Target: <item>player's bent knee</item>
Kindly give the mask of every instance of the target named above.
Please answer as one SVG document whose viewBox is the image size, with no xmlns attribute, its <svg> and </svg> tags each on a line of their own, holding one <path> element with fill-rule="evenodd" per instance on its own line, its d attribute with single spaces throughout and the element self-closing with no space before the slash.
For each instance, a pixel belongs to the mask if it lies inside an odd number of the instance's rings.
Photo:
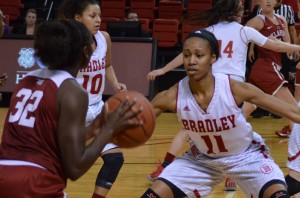
<svg viewBox="0 0 300 198">
<path fill-rule="evenodd" d="M 295 179 L 292 177 L 288 175 L 285 178 L 287 186 L 288 186 L 288 191 L 290 195 L 291 196 L 297 194 L 299 191 L 300 193 L 300 182 Z"/>
<path fill-rule="evenodd" d="M 263 198 L 265 193 L 270 189 L 268 188 L 274 188 L 273 185 L 277 185 L 277 186 L 276 192 L 270 195 L 269 197 L 272 198 L 285 198 L 290 197 L 287 191 L 286 187 L 286 183 L 284 181 L 276 179 L 273 179 L 265 184 L 261 189 L 259 193 L 259 198 Z M 281 187 L 281 189 L 277 187 L 282 186 Z M 268 195 L 270 193 L 269 191 Z"/>
<path fill-rule="evenodd" d="M 160 198 L 160 196 L 150 188 L 148 188 L 148 190 L 140 197 L 143 198 L 150 198 L 151 197 Z"/>
<path fill-rule="evenodd" d="M 96 181 L 96 185 L 107 189 L 110 189 L 113 184 L 115 181 L 122 166 L 124 162 L 124 160 L 123 153 L 110 153 L 102 156 L 104 163 L 99 173 L 98 174 Z"/>
<path fill-rule="evenodd" d="M 172 192 L 174 197 L 186 197 L 187 195 L 180 189 L 172 183 L 171 182 L 167 180 L 162 178 L 158 178 L 158 180 L 162 181 L 167 185 L 168 185 Z"/>
</svg>

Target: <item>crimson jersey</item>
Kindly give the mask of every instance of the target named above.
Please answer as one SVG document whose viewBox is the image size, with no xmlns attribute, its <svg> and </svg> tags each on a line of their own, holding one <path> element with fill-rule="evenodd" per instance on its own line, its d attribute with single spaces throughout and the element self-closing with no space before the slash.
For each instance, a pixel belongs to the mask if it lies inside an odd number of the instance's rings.
<svg viewBox="0 0 300 198">
<path fill-rule="evenodd" d="M 280 40 L 283 40 L 284 36 L 285 38 L 284 24 L 283 20 L 277 15 L 275 13 L 275 16 L 279 24 L 277 25 L 272 23 L 268 18 L 263 15 L 258 15 L 264 22 L 264 27 L 260 30 L 261 34 L 262 34 L 267 37 L 274 37 Z M 260 59 L 265 59 L 270 62 L 274 62 L 279 65 L 281 65 L 281 53 L 275 52 L 271 50 L 267 49 L 257 46 L 257 54 L 258 54 L 257 58 Z"/>
<path fill-rule="evenodd" d="M 177 115 L 187 133 L 192 141 L 197 147 L 200 152 L 211 157 L 219 157 L 239 154 L 245 151 L 252 142 L 253 132 L 250 124 L 246 121 L 242 110 L 237 105 L 232 94 L 230 86 L 230 81 L 228 75 L 222 74 L 214 74 L 215 78 L 215 85 L 214 94 L 206 110 L 202 109 L 195 99 L 189 87 L 189 78 L 187 77 L 180 81 L 178 86 L 177 109 Z"/>
<path fill-rule="evenodd" d="M 62 182 L 66 182 L 66 179 L 63 173 L 57 137 L 58 112 L 57 93 L 61 84 L 67 79 L 76 79 L 66 72 L 59 70 L 40 69 L 28 73 L 16 88 L 12 96 L 4 127 L 1 145 L 0 146 L 0 159 L 19 160 L 31 162 L 42 166 L 54 174 L 59 176 L 62 180 Z"/>
</svg>

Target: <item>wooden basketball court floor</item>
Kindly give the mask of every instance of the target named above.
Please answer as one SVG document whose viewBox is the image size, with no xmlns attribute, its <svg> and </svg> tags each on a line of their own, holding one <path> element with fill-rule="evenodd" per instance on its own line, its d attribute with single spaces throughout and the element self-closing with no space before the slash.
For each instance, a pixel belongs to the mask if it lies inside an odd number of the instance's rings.
<svg viewBox="0 0 300 198">
<path fill-rule="evenodd" d="M 139 147 L 131 149 L 123 149 L 124 152 L 125 162 L 116 181 L 107 197 L 110 198 L 118 198 L 122 197 L 137 198 L 141 196 L 144 192 L 152 183 L 151 181 L 147 180 L 147 175 L 151 173 L 156 167 L 155 161 L 159 160 L 163 160 L 165 154 L 169 147 L 173 137 L 179 130 L 181 126 L 174 113 L 165 113 L 158 117 L 155 130 L 150 140 L 143 145 Z M 249 118 L 249 121 L 252 125 L 254 130 L 260 133 L 269 147 L 274 160 L 279 164 L 285 174 L 287 173 L 286 163 L 288 139 L 286 138 L 280 138 L 275 135 L 274 131 L 281 128 L 288 123 L 283 119 L 274 119 L 274 118 L 266 116 L 262 118 Z M 102 160 L 100 157 L 86 174 L 76 181 L 68 181 L 68 186 L 65 190 L 70 198 L 87 198 L 91 197 L 94 187 L 95 179 L 102 164 Z M 244 198 L 246 197 L 238 187 L 238 191 L 229 192 L 223 191 L 224 183 L 222 183 L 216 187 L 213 192 L 208 198 Z M 7 108 L 0 108 L 0 134 L 2 134 L 3 125 L 7 110 Z"/>
</svg>

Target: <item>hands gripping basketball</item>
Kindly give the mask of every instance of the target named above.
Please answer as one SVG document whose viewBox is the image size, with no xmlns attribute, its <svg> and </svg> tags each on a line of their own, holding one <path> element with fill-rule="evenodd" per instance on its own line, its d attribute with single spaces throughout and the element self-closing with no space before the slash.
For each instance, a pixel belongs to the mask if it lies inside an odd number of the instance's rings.
<svg viewBox="0 0 300 198">
<path fill-rule="evenodd" d="M 128 91 L 126 92 L 120 92 L 110 97 L 106 103 L 106 111 L 108 110 L 115 113 L 114 115 L 110 115 L 111 117 L 105 120 L 112 119 L 111 124 L 114 124 L 116 132 L 114 134 L 112 141 L 114 143 L 121 147 L 128 148 L 136 147 L 141 145 L 145 143 L 151 136 L 154 130 L 156 121 L 156 117 L 152 106 L 149 100 L 142 94 L 136 91 Z"/>
<path fill-rule="evenodd" d="M 107 131 L 111 131 L 113 135 L 127 128 L 136 127 L 143 124 L 143 121 L 136 119 L 135 119 L 138 115 L 138 114 L 142 112 L 142 107 L 135 109 L 132 108 L 136 102 L 136 100 L 128 101 L 128 97 L 127 97 L 122 101 L 121 101 L 114 111 L 109 112 L 109 110 L 108 103 L 105 103 L 103 111 L 104 121 L 102 125 L 102 130 Z"/>
<path fill-rule="evenodd" d="M 155 127 L 156 121 L 156 117 L 152 105 L 146 97 L 140 93 L 135 91 L 128 91 L 126 92 L 121 92 L 117 93 L 109 98 L 105 104 L 103 109 L 100 115 L 94 121 L 91 126 L 93 130 L 92 134 L 86 139 L 92 138 L 90 136 L 94 137 L 101 133 L 101 135 L 106 135 L 106 137 L 111 139 L 111 141 L 121 147 L 130 148 L 139 146 L 143 144 L 151 137 Z"/>
</svg>

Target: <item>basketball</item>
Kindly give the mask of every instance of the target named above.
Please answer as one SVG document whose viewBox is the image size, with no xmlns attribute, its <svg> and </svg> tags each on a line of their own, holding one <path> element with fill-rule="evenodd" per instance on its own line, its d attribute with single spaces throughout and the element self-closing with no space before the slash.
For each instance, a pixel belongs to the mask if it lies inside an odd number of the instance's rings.
<svg viewBox="0 0 300 198">
<path fill-rule="evenodd" d="M 143 121 L 142 125 L 132 128 L 128 128 L 122 131 L 115 135 L 112 142 L 117 145 L 124 148 L 131 148 L 139 146 L 145 143 L 151 136 L 154 130 L 156 122 L 156 117 L 152 106 L 148 99 L 142 94 L 136 91 L 129 91 L 125 92 L 121 92 L 117 93 L 110 97 L 107 101 L 109 111 L 113 111 L 120 103 L 122 101 L 128 96 L 128 101 L 137 100 L 132 109 L 142 106 L 143 108 L 142 112 L 138 115 L 137 119 Z"/>
</svg>

